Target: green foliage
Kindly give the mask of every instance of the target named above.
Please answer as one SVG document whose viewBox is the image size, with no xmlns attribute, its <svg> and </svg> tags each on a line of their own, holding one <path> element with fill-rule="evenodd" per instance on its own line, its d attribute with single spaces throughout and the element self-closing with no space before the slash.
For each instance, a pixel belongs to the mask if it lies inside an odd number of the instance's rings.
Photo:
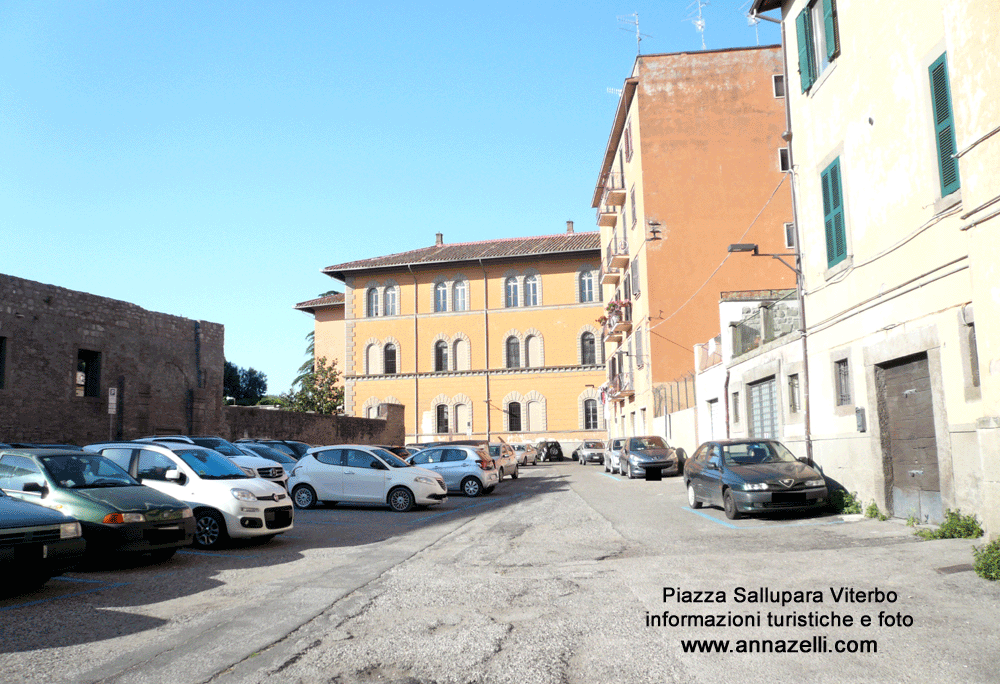
<svg viewBox="0 0 1000 684">
<path fill-rule="evenodd" d="M 907 526 L 912 528 L 916 527 L 919 523 L 918 518 L 912 514 L 907 517 L 906 524 Z"/>
<path fill-rule="evenodd" d="M 973 547 L 974 559 L 974 568 L 976 573 L 981 577 L 988 580 L 996 581 L 1000 580 L 1000 539 L 996 539 L 983 547 Z"/>
<path fill-rule="evenodd" d="M 225 397 L 232 397 L 237 405 L 255 405 L 266 394 L 267 382 L 265 374 L 252 368 L 241 368 L 226 360 L 224 368 L 224 381 L 223 392 Z"/>
<path fill-rule="evenodd" d="M 830 504 L 837 513 L 848 514 L 858 514 L 862 512 L 860 499 L 858 498 L 856 493 L 851 493 L 843 489 L 835 489 L 830 494 Z"/>
<path fill-rule="evenodd" d="M 881 512 L 875 502 L 872 500 L 865 510 L 865 517 L 883 521 L 887 520 L 889 516 Z"/>
<path fill-rule="evenodd" d="M 953 511 L 949 509 L 945 511 L 945 521 L 935 530 L 919 530 L 915 533 L 925 540 L 960 538 L 977 538 L 983 536 L 983 529 L 975 515 L 962 515 L 959 510 Z"/>
<path fill-rule="evenodd" d="M 324 356 L 315 361 L 313 372 L 307 374 L 300 384 L 300 388 L 296 391 L 283 396 L 292 410 L 301 411 L 312 411 L 323 414 L 332 414 L 342 410 L 344 402 L 344 388 L 337 385 L 340 373 L 336 368 L 336 359 L 328 364 Z"/>
<path fill-rule="evenodd" d="M 275 406 L 286 407 L 289 405 L 287 400 L 281 396 L 273 395 L 266 395 L 256 404 L 259 406 L 264 406 L 271 405 Z"/>
</svg>

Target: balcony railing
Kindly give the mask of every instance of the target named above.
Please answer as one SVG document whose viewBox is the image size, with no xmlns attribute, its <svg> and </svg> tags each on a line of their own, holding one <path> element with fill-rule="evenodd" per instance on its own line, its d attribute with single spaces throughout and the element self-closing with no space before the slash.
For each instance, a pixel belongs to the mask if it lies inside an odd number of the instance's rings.
<svg viewBox="0 0 1000 684">
<path fill-rule="evenodd" d="M 625 204 L 626 194 L 624 178 L 622 173 L 612 171 L 607 174 L 604 184 L 604 191 L 602 199 L 602 203 L 610 206 L 615 206 L 619 207 Z"/>
<path fill-rule="evenodd" d="M 615 227 L 617 223 L 617 216 L 618 218 L 617 208 L 602 201 L 597 208 L 596 213 L 596 218 L 598 226 L 603 227 Z"/>
<path fill-rule="evenodd" d="M 622 398 L 634 395 L 634 388 L 633 375 L 631 371 L 627 371 L 618 374 L 611 378 L 609 385 L 609 394 L 614 398 Z"/>
<path fill-rule="evenodd" d="M 616 285 L 619 281 L 621 276 L 620 269 L 609 267 L 602 263 L 600 270 L 600 283 L 603 285 Z"/>
<path fill-rule="evenodd" d="M 619 239 L 613 236 L 606 249 L 606 254 L 605 265 L 609 268 L 623 268 L 627 266 L 629 261 L 629 252 L 628 241 L 623 238 Z"/>
<path fill-rule="evenodd" d="M 716 365 L 722 363 L 721 335 L 714 338 L 713 342 L 696 345 L 696 370 L 700 372 Z"/>
<path fill-rule="evenodd" d="M 737 322 L 730 323 L 733 337 L 733 356 L 736 357 L 747 353 L 778 338 L 798 330 L 800 326 L 798 306 L 797 302 L 783 302 L 779 301 L 763 305 L 751 315 Z"/>
</svg>

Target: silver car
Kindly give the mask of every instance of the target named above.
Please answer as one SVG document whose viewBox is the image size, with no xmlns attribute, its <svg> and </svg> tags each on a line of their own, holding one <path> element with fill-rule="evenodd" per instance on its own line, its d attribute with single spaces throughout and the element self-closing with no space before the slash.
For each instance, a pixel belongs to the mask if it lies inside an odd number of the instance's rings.
<svg viewBox="0 0 1000 684">
<path fill-rule="evenodd" d="M 613 438 L 609 443 L 605 453 L 604 464 L 605 472 L 618 473 L 623 473 L 623 469 L 621 461 L 621 458 L 626 438 Z"/>
<path fill-rule="evenodd" d="M 589 462 L 603 463 L 605 456 L 605 445 L 603 441 L 595 440 L 586 440 L 578 450 L 578 461 L 580 465 L 585 465 Z"/>
<path fill-rule="evenodd" d="M 466 496 L 473 497 L 492 492 L 499 481 L 498 471 L 495 463 L 485 447 L 446 444 L 424 449 L 411 456 L 408 462 L 415 466 L 430 470 L 443 477 L 449 491 L 462 491 Z"/>
<path fill-rule="evenodd" d="M 537 453 L 533 445 L 525 443 L 513 444 L 511 446 L 517 456 L 519 466 L 525 466 L 529 464 L 533 465 L 537 465 Z"/>
</svg>

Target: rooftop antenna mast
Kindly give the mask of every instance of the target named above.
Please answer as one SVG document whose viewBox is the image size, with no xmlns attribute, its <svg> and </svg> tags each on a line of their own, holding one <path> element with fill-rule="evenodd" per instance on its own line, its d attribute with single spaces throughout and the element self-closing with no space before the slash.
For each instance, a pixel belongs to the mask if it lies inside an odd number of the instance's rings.
<svg viewBox="0 0 1000 684">
<path fill-rule="evenodd" d="M 708 0 L 695 0 L 688 6 L 689 12 L 688 20 L 692 23 L 701 36 L 701 46 L 703 50 L 707 49 L 704 36 L 705 22 L 702 11 L 704 7 L 710 4 Z M 695 16 L 695 9 L 698 14 Z"/>
<path fill-rule="evenodd" d="M 748 25 L 754 27 L 756 36 L 756 41 L 758 46 L 760 45 L 759 28 L 760 18 L 752 14 L 748 10 L 747 15 Z M 749 0 L 739 9 L 742 11 L 748 8 L 752 4 L 753 0 Z"/>
<path fill-rule="evenodd" d="M 639 16 L 637 12 L 630 15 L 618 16 L 617 20 L 622 23 L 635 27 L 635 33 L 637 45 L 637 55 L 641 54 L 641 41 L 642 37 L 653 37 L 649 35 L 640 33 L 639 26 Z M 631 32 L 632 28 L 620 27 L 623 30 Z"/>
</svg>

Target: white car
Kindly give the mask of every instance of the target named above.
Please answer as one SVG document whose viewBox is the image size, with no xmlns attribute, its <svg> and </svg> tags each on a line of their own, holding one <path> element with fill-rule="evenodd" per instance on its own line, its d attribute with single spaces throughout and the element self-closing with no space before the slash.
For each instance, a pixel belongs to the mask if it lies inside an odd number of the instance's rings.
<svg viewBox="0 0 1000 684">
<path fill-rule="evenodd" d="M 143 484 L 187 503 L 193 509 L 196 523 L 194 544 L 204 548 L 215 548 L 230 538 L 272 537 L 293 528 L 293 507 L 286 491 L 276 483 L 249 475 L 231 461 L 214 450 L 187 443 L 118 442 L 89 445 L 85 449 L 102 455 L 115 463 Z"/>
<path fill-rule="evenodd" d="M 295 506 L 306 509 L 323 502 L 331 505 L 343 501 L 388 504 L 393 510 L 401 512 L 408 511 L 415 505 L 439 504 L 447 499 L 447 488 L 443 478 L 435 472 L 412 466 L 385 449 L 361 445 L 338 445 L 309 449 L 292 470 L 289 486 Z"/>
<path fill-rule="evenodd" d="M 169 447 L 178 443 L 191 444 L 211 449 L 225 456 L 242 469 L 247 475 L 259 477 L 274 482 L 287 490 L 288 473 L 281 465 L 263 457 L 248 455 L 231 443 L 219 437 L 193 437 L 185 435 L 171 435 L 141 438 L 134 441 L 143 442 L 149 442 L 163 444 Z"/>
</svg>

